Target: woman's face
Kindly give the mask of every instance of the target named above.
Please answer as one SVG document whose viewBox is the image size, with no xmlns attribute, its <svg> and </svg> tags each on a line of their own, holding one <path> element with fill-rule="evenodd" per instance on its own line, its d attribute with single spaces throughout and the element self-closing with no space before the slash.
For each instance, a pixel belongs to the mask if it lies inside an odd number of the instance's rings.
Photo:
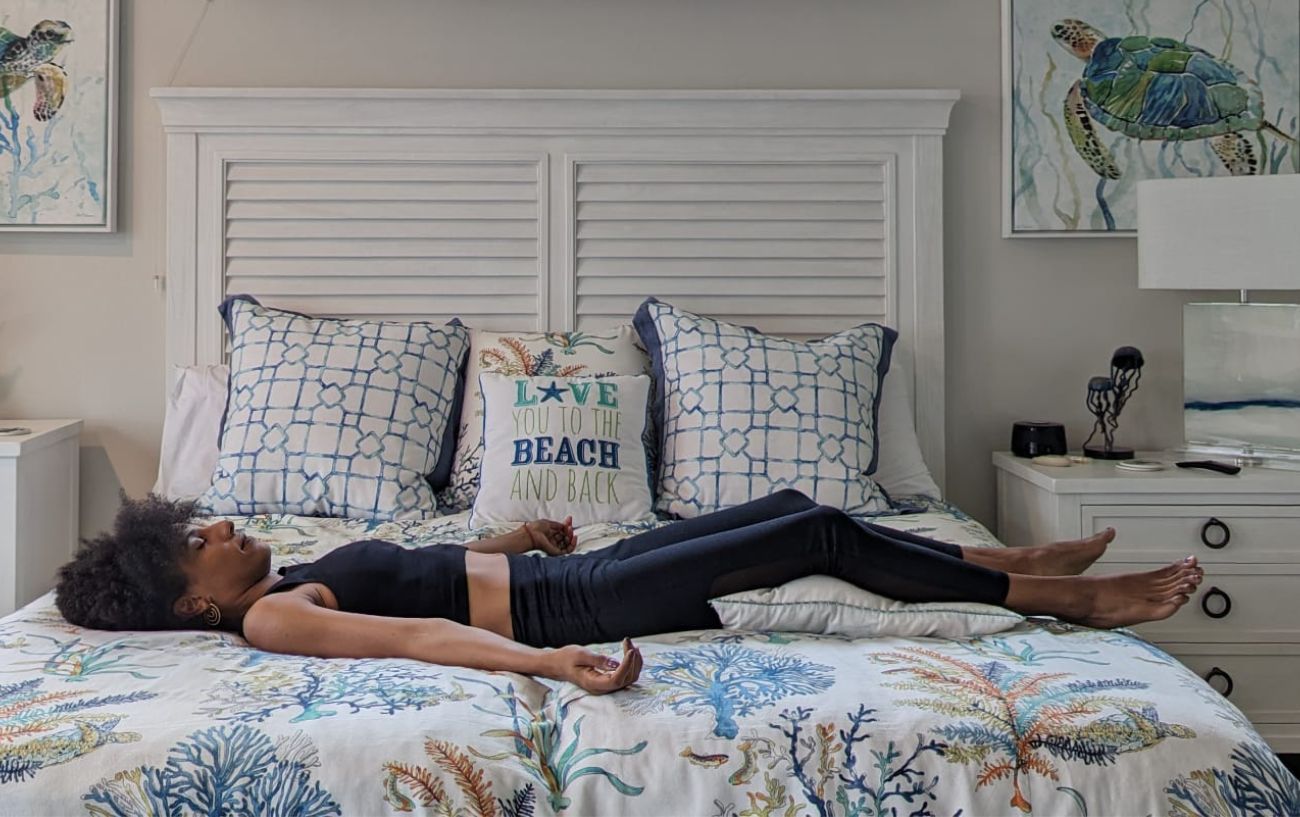
<svg viewBox="0 0 1300 817">
<path fill-rule="evenodd" d="M 186 594 L 177 601 L 177 612 L 184 616 L 198 615 L 203 612 L 209 602 L 215 602 L 219 608 L 228 611 L 237 606 L 243 596 L 250 588 L 269 574 L 271 552 L 268 545 L 238 532 L 230 521 L 220 521 L 207 526 L 194 528 L 189 532 L 187 542 L 189 550 L 180 567 L 189 580 Z"/>
</svg>

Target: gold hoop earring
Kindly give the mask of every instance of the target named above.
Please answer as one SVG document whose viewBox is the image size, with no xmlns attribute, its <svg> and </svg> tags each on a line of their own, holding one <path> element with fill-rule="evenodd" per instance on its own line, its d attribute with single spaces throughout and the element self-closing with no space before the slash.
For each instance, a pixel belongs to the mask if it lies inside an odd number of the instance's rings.
<svg viewBox="0 0 1300 817">
<path fill-rule="evenodd" d="M 222 617 L 220 609 L 214 603 L 209 603 L 208 607 L 203 612 L 202 616 L 204 623 L 211 627 L 216 627 L 221 621 Z"/>
</svg>

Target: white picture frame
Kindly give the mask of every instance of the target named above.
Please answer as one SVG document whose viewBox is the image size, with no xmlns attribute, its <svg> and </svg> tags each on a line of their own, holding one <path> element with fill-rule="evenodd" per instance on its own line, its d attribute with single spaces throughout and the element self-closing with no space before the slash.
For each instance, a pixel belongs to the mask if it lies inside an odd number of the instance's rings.
<svg viewBox="0 0 1300 817">
<path fill-rule="evenodd" d="M 0 132 L 8 136 L 0 146 L 0 233 L 110 233 L 116 231 L 117 209 L 117 152 L 120 13 L 119 0 L 21 0 L 0 14 L 0 24 L 25 38 L 30 35 L 32 26 L 43 20 L 67 20 L 76 38 L 76 26 L 72 18 L 102 20 L 102 42 L 92 39 L 103 52 L 102 78 L 95 74 L 76 76 L 70 72 L 63 106 L 38 134 L 32 116 L 33 88 L 17 88 L 13 98 L 0 94 Z M 11 148 L 15 132 L 25 144 L 30 134 L 49 151 L 41 157 L 58 155 L 65 167 L 74 162 L 79 171 L 70 176 L 52 172 L 43 183 L 60 186 L 58 200 L 64 209 L 32 213 L 30 205 L 16 208 L 12 185 L 13 163 L 20 161 Z M 68 106 L 92 92 L 76 83 L 102 85 L 102 97 L 96 93 L 95 101 L 103 100 L 102 121 L 97 112 L 93 121 L 102 123 L 102 149 L 86 153 L 75 136 L 60 131 L 73 125 Z M 68 49 L 78 43 L 75 38 L 52 61 L 74 71 Z M 91 213 L 73 217 L 67 212 L 80 201 L 83 208 L 88 199 L 94 206 Z M 44 191 L 21 191 L 19 195 L 50 198 L 48 185 Z M 16 127 L 12 117 L 19 117 Z"/>
<path fill-rule="evenodd" d="M 1016 212 L 1017 160 L 1015 153 L 1016 112 L 1013 95 L 1016 69 L 1015 11 L 1017 4 L 1035 5 L 1038 12 L 1047 5 L 1058 6 L 1059 15 L 1098 24 L 1105 35 L 1126 36 L 1125 24 L 1142 22 L 1132 16 L 1130 5 L 1118 0 L 1001 0 L 1001 122 L 1001 188 L 1002 234 L 1003 238 L 1136 238 L 1135 199 L 1131 185 L 1142 179 L 1194 175 L 1227 175 L 1225 166 L 1216 165 L 1207 140 L 1180 143 L 1197 146 L 1198 155 L 1190 158 L 1200 165 L 1187 172 L 1175 165 L 1175 171 L 1164 175 L 1127 172 L 1121 182 L 1127 187 L 1115 215 L 1117 229 L 1057 229 L 1024 227 Z M 1264 110 L 1272 117 L 1279 106 L 1286 108 L 1286 120 L 1279 124 L 1293 136 L 1300 135 L 1294 116 L 1300 115 L 1300 51 L 1290 52 L 1290 39 L 1283 64 L 1292 74 L 1281 93 L 1276 78 L 1264 97 Z M 1097 125 L 1098 133 L 1113 151 L 1122 148 L 1128 153 L 1115 158 L 1126 172 L 1136 156 L 1128 144 L 1148 146 L 1135 148 L 1149 157 L 1158 149 L 1178 153 L 1177 142 L 1138 142 Z M 1063 127 L 1051 137 L 1065 146 L 1054 146 L 1064 174 L 1066 162 L 1077 176 L 1080 200 L 1086 199 L 1090 191 L 1097 200 L 1101 194 L 1083 189 L 1099 180 L 1075 154 Z M 1167 4 L 1158 3 L 1150 36 L 1169 34 L 1180 36 L 1190 29 L 1186 21 L 1172 27 L 1166 18 L 1171 14 L 1198 15 L 1198 5 L 1167 0 Z M 1045 103 L 1054 111 L 1063 105 L 1067 78 L 1082 74 L 1082 63 L 1060 48 L 1055 81 Z M 1192 26 L 1202 26 L 1186 42 L 1216 47 L 1224 37 L 1219 33 L 1202 33 L 1213 29 L 1203 17 L 1191 19 Z M 1269 12 L 1282 15 L 1293 31 L 1300 34 L 1300 2 L 1289 0 Z M 1280 172 L 1300 172 L 1300 144 L 1289 148 Z M 1239 29 L 1227 39 L 1244 37 Z"/>
</svg>

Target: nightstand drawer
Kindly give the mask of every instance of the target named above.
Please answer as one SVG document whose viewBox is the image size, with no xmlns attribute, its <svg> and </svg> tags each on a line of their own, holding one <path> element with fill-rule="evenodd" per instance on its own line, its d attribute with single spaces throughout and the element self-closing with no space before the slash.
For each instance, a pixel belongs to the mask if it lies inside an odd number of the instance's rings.
<svg viewBox="0 0 1300 817">
<path fill-rule="evenodd" d="M 1193 554 L 1206 563 L 1300 563 L 1300 508 L 1293 505 L 1083 505 L 1082 510 L 1082 528 L 1086 536 L 1113 526 L 1118 534 L 1108 553 L 1107 560 L 1140 561 L 1171 561 Z"/>
<path fill-rule="evenodd" d="M 1163 644 L 1180 643 L 1236 643 L 1263 642 L 1300 644 L 1300 594 L 1295 591 L 1300 582 L 1300 564 L 1276 565 L 1207 565 L 1205 579 L 1188 604 L 1170 618 L 1133 627 L 1147 639 Z M 1145 571 L 1161 567 L 1158 563 L 1116 563 L 1108 559 L 1089 570 L 1089 575 Z"/>
<path fill-rule="evenodd" d="M 1193 645 L 1169 645 L 1165 648 L 1181 662 L 1221 693 L 1227 692 L 1226 698 L 1240 708 L 1249 719 L 1256 723 L 1300 723 L 1300 652 L 1300 647 L 1291 647 L 1292 654 L 1270 654 L 1267 648 L 1242 648 L 1230 654 L 1210 648 L 1203 649 Z M 1256 649 L 1262 652 L 1246 652 Z"/>
</svg>

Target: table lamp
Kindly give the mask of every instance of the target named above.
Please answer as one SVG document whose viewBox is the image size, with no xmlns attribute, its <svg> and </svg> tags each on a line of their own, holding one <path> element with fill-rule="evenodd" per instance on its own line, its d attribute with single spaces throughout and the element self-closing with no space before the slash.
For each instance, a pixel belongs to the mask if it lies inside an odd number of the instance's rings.
<svg viewBox="0 0 1300 817">
<path fill-rule="evenodd" d="M 1250 303 L 1250 290 L 1300 290 L 1300 175 L 1159 179 L 1137 183 L 1139 288 L 1238 290 L 1239 303 L 1191 303 L 1184 307 L 1184 436 L 1187 451 L 1232 457 L 1253 464 L 1300 469 L 1300 304 Z"/>
</svg>

